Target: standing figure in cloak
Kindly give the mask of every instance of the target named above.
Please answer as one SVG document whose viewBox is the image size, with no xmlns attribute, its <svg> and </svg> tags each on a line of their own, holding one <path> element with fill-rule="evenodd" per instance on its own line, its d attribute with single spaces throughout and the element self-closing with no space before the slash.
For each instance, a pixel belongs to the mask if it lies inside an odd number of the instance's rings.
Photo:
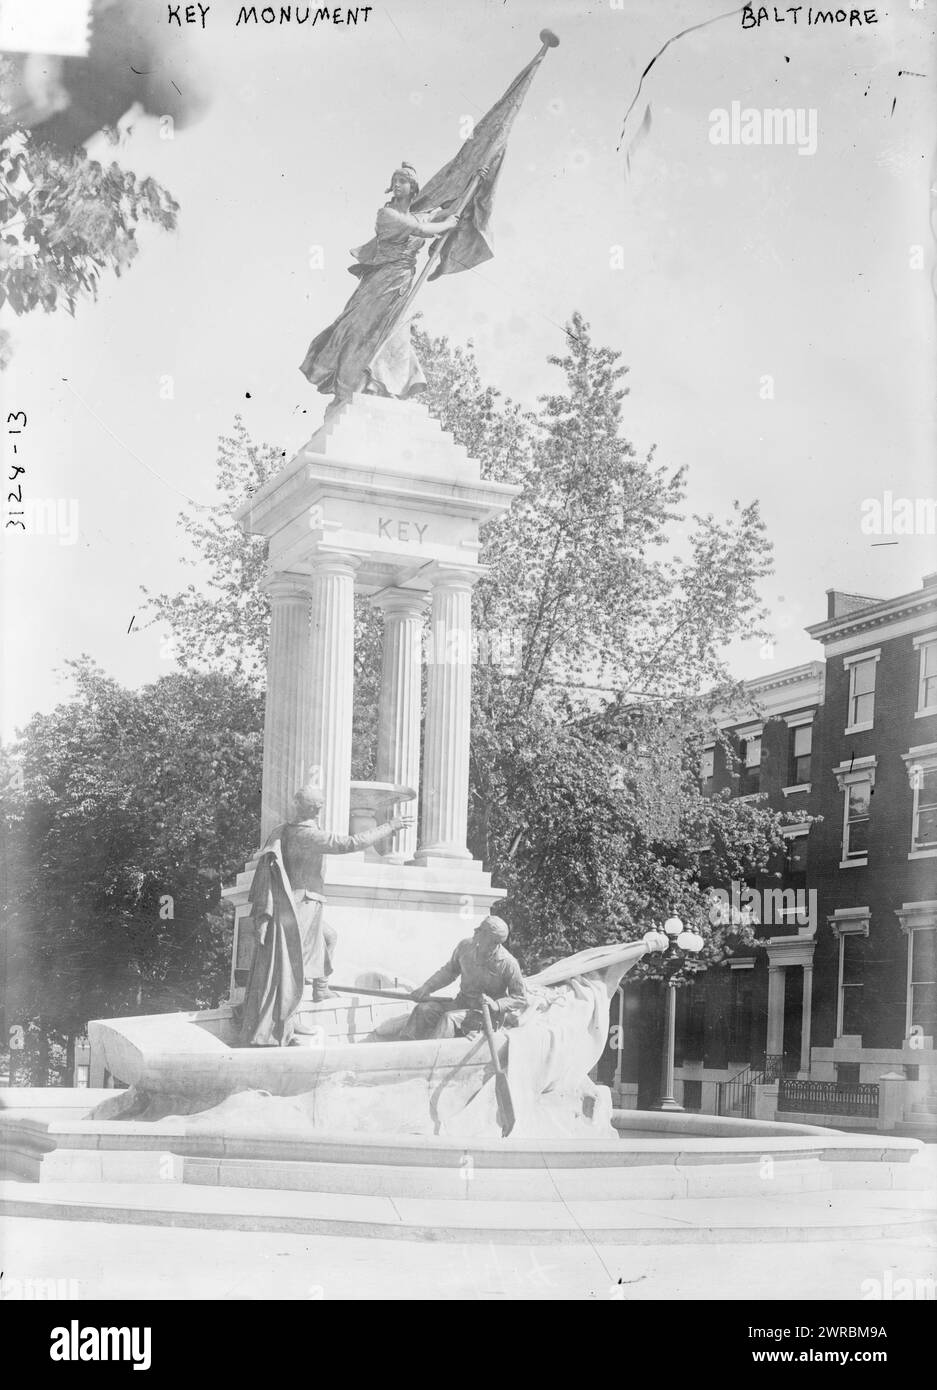
<svg viewBox="0 0 937 1390">
<path fill-rule="evenodd" d="M 325 904 L 322 864 L 323 855 L 351 853 L 366 848 L 413 824 L 413 817 L 397 817 L 357 836 L 330 834 L 317 824 L 324 799 L 320 789 L 307 785 L 295 794 L 296 817 L 271 833 L 259 860 L 250 889 L 251 915 L 255 925 L 257 941 L 241 1014 L 240 1046 L 286 1046 L 294 1032 L 294 1017 L 303 998 L 304 984 L 312 982 L 314 1003 L 336 997 L 327 985 L 337 934 L 322 921 Z"/>
<path fill-rule="evenodd" d="M 459 217 L 443 215 L 439 209 L 413 214 L 409 206 L 420 191 L 414 168 L 405 162 L 392 176 L 389 190 L 393 197 L 376 214 L 376 238 L 351 252 L 359 263 L 348 268 L 360 280 L 359 285 L 339 317 L 312 340 L 300 370 L 321 393 L 336 396 L 335 406 L 359 390 L 403 399 L 425 387 L 426 380 L 411 344 L 409 319 L 398 324 L 373 358 L 384 334 L 415 280 L 417 255 L 424 242 L 456 229 Z"/>
<path fill-rule="evenodd" d="M 487 1000 L 493 1025 L 497 1028 L 514 1022 L 516 1015 L 527 1003 L 527 994 L 518 962 L 503 946 L 510 933 L 507 924 L 498 917 L 488 916 L 477 927 L 472 937 L 459 942 L 449 961 L 410 995 L 419 1005 L 410 1015 L 400 1035 L 401 1039 L 416 1040 L 431 1038 L 474 1037 L 482 1030 L 481 1004 L 483 998 Z M 460 987 L 453 1010 L 426 1000 L 437 990 L 451 983 L 460 978 Z"/>
</svg>

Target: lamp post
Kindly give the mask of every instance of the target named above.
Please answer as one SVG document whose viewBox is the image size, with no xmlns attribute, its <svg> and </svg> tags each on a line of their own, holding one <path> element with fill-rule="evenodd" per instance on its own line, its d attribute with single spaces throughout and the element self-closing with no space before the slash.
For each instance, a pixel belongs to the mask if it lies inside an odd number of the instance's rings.
<svg viewBox="0 0 937 1390">
<path fill-rule="evenodd" d="M 674 1098 L 675 1029 L 676 1021 L 676 986 L 674 977 L 684 958 L 683 953 L 697 954 L 704 946 L 704 938 L 697 933 L 685 929 L 682 921 L 674 914 L 664 922 L 663 933 L 655 927 L 643 936 L 649 951 L 666 953 L 664 963 L 666 990 L 664 1041 L 661 1069 L 660 1098 L 652 1108 L 661 1111 L 682 1111 L 683 1107 Z"/>
</svg>

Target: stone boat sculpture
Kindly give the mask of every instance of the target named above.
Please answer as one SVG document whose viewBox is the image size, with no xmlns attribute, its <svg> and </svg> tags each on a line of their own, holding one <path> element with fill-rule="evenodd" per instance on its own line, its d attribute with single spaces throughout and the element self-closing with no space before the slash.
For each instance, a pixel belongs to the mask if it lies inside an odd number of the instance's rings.
<svg viewBox="0 0 937 1390">
<path fill-rule="evenodd" d="M 193 1134 L 355 1133 L 421 1135 L 487 1139 L 501 1137 L 492 1061 L 485 1038 L 414 1041 L 383 1040 L 380 1033 L 393 1030 L 393 1018 L 376 1019 L 370 1000 L 352 995 L 334 1013 L 346 1015 L 347 1038 L 360 1025 L 362 1012 L 373 1025 L 355 1041 L 319 1037 L 305 1045 L 282 1048 L 243 1048 L 230 1045 L 236 1035 L 234 1009 L 92 1022 L 92 1043 L 103 1054 L 108 1070 L 128 1087 L 96 1108 L 93 1118 L 154 1120 L 187 1115 L 186 1131 Z M 608 1038 L 610 1000 L 622 977 L 647 951 L 643 941 L 591 949 L 559 961 L 526 981 L 531 1001 L 515 1028 L 496 1033 L 496 1044 L 509 1081 L 515 1116 L 511 1139 L 562 1137 L 613 1138 L 610 1091 L 588 1078 Z"/>
</svg>

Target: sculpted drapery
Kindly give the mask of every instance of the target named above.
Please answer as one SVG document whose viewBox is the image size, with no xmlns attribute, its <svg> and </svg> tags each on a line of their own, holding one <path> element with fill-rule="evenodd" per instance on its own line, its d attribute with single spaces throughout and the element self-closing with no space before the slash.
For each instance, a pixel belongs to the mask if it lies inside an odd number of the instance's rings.
<svg viewBox="0 0 937 1390">
<path fill-rule="evenodd" d="M 399 324 L 383 344 L 374 362 L 370 361 L 385 331 L 415 278 L 418 250 L 428 235 L 429 216 L 385 206 L 377 211 L 375 239 L 352 252 L 359 260 L 350 270 L 361 281 L 340 316 L 312 340 L 300 370 L 320 392 L 346 398 L 365 385 L 387 395 L 403 399 L 425 387 L 426 380 L 411 344 L 410 319 Z"/>
</svg>

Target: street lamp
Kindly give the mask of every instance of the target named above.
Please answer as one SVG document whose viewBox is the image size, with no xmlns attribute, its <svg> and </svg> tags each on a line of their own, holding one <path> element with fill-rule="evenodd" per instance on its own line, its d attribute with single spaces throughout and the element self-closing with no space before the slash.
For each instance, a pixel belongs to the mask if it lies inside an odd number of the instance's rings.
<svg viewBox="0 0 937 1390">
<path fill-rule="evenodd" d="M 664 922 L 663 932 L 654 927 L 643 937 L 648 950 L 665 954 L 666 1004 L 664 1042 L 661 1071 L 661 1097 L 653 1108 L 662 1111 L 683 1111 L 682 1107 L 673 1096 L 674 1087 L 675 1032 L 676 1018 L 676 986 L 674 977 L 682 962 L 684 953 L 697 954 L 704 946 L 704 938 L 698 933 L 686 929 L 681 919 L 674 914 Z"/>
</svg>

